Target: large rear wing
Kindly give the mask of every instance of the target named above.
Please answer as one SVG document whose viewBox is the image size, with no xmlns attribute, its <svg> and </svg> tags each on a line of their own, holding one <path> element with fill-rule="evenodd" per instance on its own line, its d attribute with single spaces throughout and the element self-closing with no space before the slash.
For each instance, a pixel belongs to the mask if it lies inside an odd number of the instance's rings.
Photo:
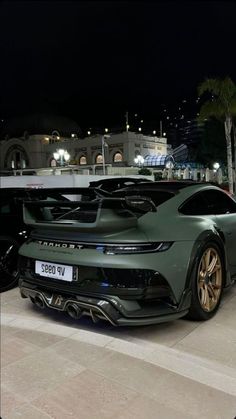
<svg viewBox="0 0 236 419">
<path fill-rule="evenodd" d="M 139 217 L 149 211 L 156 211 L 156 207 L 150 199 L 146 197 L 133 197 L 115 198 L 100 198 L 93 201 L 25 201 L 23 207 L 24 223 L 34 228 L 43 228 L 70 229 L 82 231 L 90 231 L 92 230 L 97 232 L 118 231 L 135 227 Z"/>
</svg>

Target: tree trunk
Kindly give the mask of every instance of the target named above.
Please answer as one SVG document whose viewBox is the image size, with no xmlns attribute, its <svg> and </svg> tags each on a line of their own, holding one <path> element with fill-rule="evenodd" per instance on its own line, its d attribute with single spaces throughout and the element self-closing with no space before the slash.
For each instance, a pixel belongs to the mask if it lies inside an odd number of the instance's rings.
<svg viewBox="0 0 236 419">
<path fill-rule="evenodd" d="M 227 162 L 228 176 L 229 188 L 229 192 L 233 194 L 234 189 L 233 180 L 233 175 L 232 156 L 232 148 L 231 135 L 232 125 L 232 121 L 231 117 L 227 115 L 225 119 L 224 125 L 225 129 L 225 134 L 227 150 Z"/>
</svg>

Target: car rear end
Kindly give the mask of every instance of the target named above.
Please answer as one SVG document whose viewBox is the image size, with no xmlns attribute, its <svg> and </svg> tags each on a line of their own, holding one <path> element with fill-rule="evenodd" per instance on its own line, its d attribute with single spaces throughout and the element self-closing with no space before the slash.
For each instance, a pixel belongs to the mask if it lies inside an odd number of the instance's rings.
<svg viewBox="0 0 236 419">
<path fill-rule="evenodd" d="M 151 222 L 155 221 L 157 207 L 147 198 L 127 197 L 129 198 L 104 198 L 90 202 L 74 202 L 40 203 L 25 203 L 25 221 L 34 228 L 30 238 L 20 249 L 20 288 L 22 297 L 29 297 L 33 303 L 42 308 L 48 307 L 61 311 L 66 311 L 71 317 L 78 318 L 83 315 L 89 315 L 95 322 L 99 319 L 104 319 L 115 325 L 151 324 L 177 318 L 187 313 L 186 302 L 182 300 L 177 302 L 175 293 L 166 277 L 162 273 L 168 265 L 168 254 L 174 244 L 170 241 L 149 241 L 142 222 L 143 218 L 151 216 Z"/>
</svg>

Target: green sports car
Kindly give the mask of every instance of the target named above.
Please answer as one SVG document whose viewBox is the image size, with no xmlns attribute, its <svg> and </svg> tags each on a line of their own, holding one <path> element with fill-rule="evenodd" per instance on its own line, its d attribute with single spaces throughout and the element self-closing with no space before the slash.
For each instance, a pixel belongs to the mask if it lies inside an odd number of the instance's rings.
<svg viewBox="0 0 236 419">
<path fill-rule="evenodd" d="M 46 307 L 67 312 L 73 319 L 87 314 L 95 322 L 100 319 L 104 319 L 115 325 L 147 325 L 176 319 L 186 315 L 193 319 L 207 320 L 215 314 L 220 304 L 223 288 L 232 285 L 236 276 L 236 203 L 226 192 L 211 184 L 186 181 L 154 182 L 142 183 L 118 190 L 110 194 L 94 189 L 92 195 L 86 187 L 82 190 L 79 201 L 53 202 L 48 201 L 34 202 L 24 202 L 24 221 L 33 228 L 30 239 L 20 247 L 20 279 L 19 284 L 22 298 L 29 297 L 33 303 L 42 308 Z"/>
</svg>

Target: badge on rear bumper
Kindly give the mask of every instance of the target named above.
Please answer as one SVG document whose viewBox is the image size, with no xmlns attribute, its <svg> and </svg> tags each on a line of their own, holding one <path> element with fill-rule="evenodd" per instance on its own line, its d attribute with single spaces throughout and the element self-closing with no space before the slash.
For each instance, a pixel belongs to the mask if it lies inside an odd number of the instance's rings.
<svg viewBox="0 0 236 419">
<path fill-rule="evenodd" d="M 62 307 L 64 304 L 64 298 L 60 295 L 53 295 L 52 300 L 50 305 L 54 306 L 58 308 L 62 308 Z"/>
</svg>

